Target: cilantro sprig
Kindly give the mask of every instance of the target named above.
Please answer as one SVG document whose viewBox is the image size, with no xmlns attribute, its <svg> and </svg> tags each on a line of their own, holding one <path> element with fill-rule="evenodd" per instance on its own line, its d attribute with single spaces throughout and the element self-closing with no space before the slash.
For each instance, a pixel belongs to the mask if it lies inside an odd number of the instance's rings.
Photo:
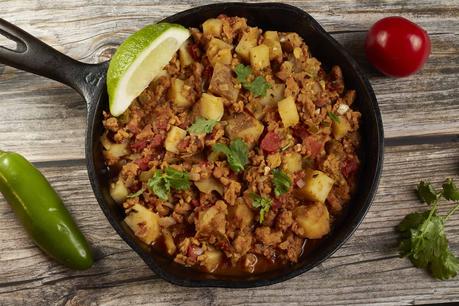
<svg viewBox="0 0 459 306">
<path fill-rule="evenodd" d="M 187 130 L 192 134 L 206 134 L 211 133 L 214 127 L 217 123 L 218 121 L 210 119 L 206 119 L 202 117 L 197 117 L 195 121 Z"/>
<path fill-rule="evenodd" d="M 241 83 L 243 83 L 247 82 L 247 78 L 249 77 L 252 72 L 250 66 L 246 66 L 242 64 L 238 64 L 235 68 L 235 72 L 237 76 L 237 80 Z"/>
<path fill-rule="evenodd" d="M 279 196 L 287 192 L 290 188 L 292 184 L 291 180 L 287 174 L 278 169 L 274 169 L 273 172 L 272 170 L 273 174 L 274 192 L 275 196 Z"/>
<path fill-rule="evenodd" d="M 263 76 L 257 76 L 251 83 L 246 79 L 251 75 L 252 71 L 250 67 L 242 64 L 238 64 L 235 68 L 235 72 L 237 76 L 237 79 L 245 89 L 249 90 L 255 97 L 261 96 L 265 96 L 267 91 L 272 86 L 267 82 Z"/>
<path fill-rule="evenodd" d="M 134 198 L 140 196 L 145 190 L 145 188 L 142 188 L 140 189 L 136 192 L 128 195 L 127 198 Z"/>
<path fill-rule="evenodd" d="M 327 114 L 330 119 L 337 123 L 340 123 L 340 119 L 337 115 L 332 112 L 328 112 Z"/>
<path fill-rule="evenodd" d="M 243 170 L 245 165 L 248 163 L 248 146 L 244 141 L 238 138 L 231 142 L 229 146 L 225 144 L 217 143 L 212 146 L 212 150 L 215 152 L 220 152 L 225 154 L 227 158 L 228 163 L 231 169 L 237 173 Z"/>
<path fill-rule="evenodd" d="M 272 203 L 271 199 L 263 197 L 257 194 L 251 192 L 250 196 L 252 200 L 252 205 L 254 208 L 258 208 L 260 209 L 259 214 L 259 223 L 262 224 L 264 220 L 265 214 L 267 214 L 272 204 Z"/>
<path fill-rule="evenodd" d="M 454 183 L 452 179 L 447 179 L 442 186 L 442 191 L 437 191 L 431 183 L 422 181 L 417 186 L 417 193 L 421 201 L 430 205 L 430 209 L 423 212 L 412 213 L 406 216 L 398 226 L 397 229 L 401 234 L 402 239 L 399 246 L 400 255 L 403 257 L 408 257 L 415 266 L 419 268 L 427 269 L 433 277 L 442 280 L 448 279 L 456 276 L 459 269 L 459 259 L 450 251 L 444 228 L 445 223 L 452 214 L 459 208 L 459 191 Z M 458 202 L 444 217 L 438 215 L 438 203 L 441 198 L 452 201 Z"/>
<path fill-rule="evenodd" d="M 153 175 L 149 180 L 147 184 L 148 186 L 153 192 L 159 198 L 163 200 L 167 200 L 172 187 L 174 190 L 185 190 L 190 188 L 189 175 L 187 172 L 182 172 L 175 169 L 171 167 L 167 167 L 163 173 L 159 170 L 156 170 Z"/>
</svg>

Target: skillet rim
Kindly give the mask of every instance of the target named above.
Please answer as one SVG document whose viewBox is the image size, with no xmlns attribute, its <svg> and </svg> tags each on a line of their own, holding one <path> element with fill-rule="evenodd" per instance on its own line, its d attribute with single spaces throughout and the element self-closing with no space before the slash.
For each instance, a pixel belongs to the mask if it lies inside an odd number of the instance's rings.
<svg viewBox="0 0 459 306">
<path fill-rule="evenodd" d="M 235 288 L 251 288 L 270 285 L 282 282 L 297 276 L 317 266 L 334 254 L 354 233 L 363 220 L 371 205 L 377 190 L 382 171 L 384 150 L 384 142 L 382 118 L 372 86 L 366 76 L 357 63 L 339 43 L 329 34 L 323 28 L 314 18 L 304 11 L 294 6 L 282 3 L 265 3 L 218 3 L 195 7 L 172 15 L 158 22 L 169 22 L 194 14 L 198 14 L 203 10 L 218 10 L 223 11 L 229 8 L 237 7 L 242 9 L 253 10 L 269 7 L 278 9 L 292 17 L 307 19 L 309 25 L 321 35 L 340 53 L 353 69 L 365 88 L 369 97 L 370 114 L 375 118 L 377 134 L 377 156 L 375 168 L 367 170 L 375 172 L 370 185 L 364 197 L 361 209 L 352 214 L 354 220 L 345 225 L 346 232 L 341 239 L 332 241 L 321 249 L 321 253 L 299 268 L 292 271 L 276 277 L 267 277 L 262 279 L 246 280 L 239 279 L 235 280 L 217 279 L 186 279 L 178 278 L 167 272 L 168 267 L 161 267 L 150 253 L 140 246 L 138 242 L 130 236 L 114 218 L 102 192 L 102 188 L 99 184 L 95 163 L 95 142 L 94 135 L 95 127 L 99 124 L 97 111 L 103 112 L 102 105 L 103 91 L 106 90 L 105 85 L 98 88 L 98 94 L 93 96 L 94 101 L 89 101 L 88 120 L 86 140 L 86 157 L 88 173 L 92 188 L 99 205 L 110 223 L 117 233 L 142 259 L 149 268 L 160 277 L 172 284 L 188 287 L 212 287 Z"/>
</svg>

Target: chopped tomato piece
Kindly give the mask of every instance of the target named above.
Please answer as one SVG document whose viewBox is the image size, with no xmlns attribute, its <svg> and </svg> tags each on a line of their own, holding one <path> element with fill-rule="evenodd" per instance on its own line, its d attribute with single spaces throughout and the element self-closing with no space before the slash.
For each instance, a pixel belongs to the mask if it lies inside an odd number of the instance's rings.
<svg viewBox="0 0 459 306">
<path fill-rule="evenodd" d="M 263 150 L 269 153 L 277 151 L 280 148 L 282 139 L 274 132 L 268 132 L 262 140 L 260 146 Z"/>
<path fill-rule="evenodd" d="M 163 135 L 157 134 L 151 139 L 150 143 L 150 147 L 152 148 L 156 148 L 162 145 L 163 142 L 165 138 Z"/>
<path fill-rule="evenodd" d="M 145 158 L 142 158 L 136 161 L 136 163 L 139 167 L 139 169 L 143 171 L 147 171 L 149 169 L 149 165 L 148 164 L 150 160 L 148 157 L 143 157 Z"/>
<path fill-rule="evenodd" d="M 199 61 L 200 57 L 200 52 L 199 48 L 197 44 L 195 44 L 190 43 L 187 47 L 188 51 L 193 59 L 196 61 Z"/>
<path fill-rule="evenodd" d="M 303 139 L 303 144 L 304 144 L 311 155 L 311 156 L 315 157 L 315 156 L 319 155 L 323 148 L 323 142 L 322 142 L 318 140 L 314 137 L 312 136 L 310 136 Z"/>
<path fill-rule="evenodd" d="M 293 136 L 301 140 L 305 138 L 310 135 L 310 134 L 307 129 L 307 126 L 301 123 L 298 124 L 292 127 L 292 132 Z"/>
<path fill-rule="evenodd" d="M 147 139 L 143 139 L 130 144 L 131 150 L 135 152 L 139 152 L 143 150 L 148 144 L 148 143 Z"/>
<path fill-rule="evenodd" d="M 357 172 L 359 166 L 357 160 L 353 158 L 349 158 L 345 160 L 344 159 L 341 170 L 343 175 L 347 178 L 348 178 Z"/>
</svg>

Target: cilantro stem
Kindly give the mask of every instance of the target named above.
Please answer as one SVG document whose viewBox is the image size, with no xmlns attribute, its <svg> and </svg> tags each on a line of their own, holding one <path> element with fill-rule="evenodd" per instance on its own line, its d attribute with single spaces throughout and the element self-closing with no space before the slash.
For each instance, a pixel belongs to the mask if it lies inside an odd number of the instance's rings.
<svg viewBox="0 0 459 306">
<path fill-rule="evenodd" d="M 458 211 L 459 207 L 459 203 L 457 203 L 448 213 L 443 219 L 445 223 L 446 222 L 448 218 L 456 212 L 457 209 Z"/>
<path fill-rule="evenodd" d="M 427 219 L 428 220 L 430 220 L 432 216 L 436 211 L 437 207 L 437 201 L 436 201 L 432 204 L 431 209 L 429 215 Z"/>
</svg>

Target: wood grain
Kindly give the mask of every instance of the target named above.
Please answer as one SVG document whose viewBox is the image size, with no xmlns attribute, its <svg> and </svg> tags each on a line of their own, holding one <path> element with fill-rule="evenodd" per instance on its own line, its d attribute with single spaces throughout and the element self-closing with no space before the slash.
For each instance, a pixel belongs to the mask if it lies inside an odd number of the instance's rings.
<svg viewBox="0 0 459 306">
<path fill-rule="evenodd" d="M 0 305 L 119 305 L 130 304 L 181 305 L 284 305 L 415 304 L 459 301 L 459 279 L 441 282 L 431 279 L 426 273 L 413 267 L 408 260 L 397 258 L 397 236 L 393 228 L 405 215 L 425 207 L 415 198 L 413 187 L 420 179 L 430 179 L 437 185 L 446 177 L 459 178 L 459 91 L 457 85 L 459 74 L 459 3 L 454 0 L 437 1 L 345 0 L 287 1 L 309 12 L 355 57 L 369 77 L 376 93 L 383 116 L 387 143 L 383 176 L 375 201 L 364 221 L 349 241 L 328 260 L 308 273 L 277 285 L 261 288 L 240 290 L 207 288 L 197 289 L 183 288 L 171 285 L 154 275 L 141 260 L 121 239 L 111 227 L 101 211 L 92 193 L 84 163 L 85 104 L 75 92 L 59 83 L 5 66 L 0 64 L 0 149 L 18 151 L 37 164 L 60 194 L 94 248 L 96 263 L 90 270 L 81 272 L 69 271 L 46 258 L 29 240 L 2 197 L 0 204 Z M 84 62 L 95 63 L 109 59 L 115 49 L 129 34 L 143 26 L 175 13 L 208 2 L 203 0 L 173 1 L 140 0 L 116 1 L 62 0 L 58 2 L 47 0 L 2 0 L 1 17 L 23 28 L 60 51 Z M 412 77 L 394 80 L 381 76 L 366 61 L 362 45 L 367 30 L 376 20 L 389 15 L 402 15 L 420 24 L 429 32 L 432 42 L 432 54 L 423 70 Z M 448 220 L 447 234 L 454 253 L 459 254 L 459 215 Z M 444 204 L 443 212 L 450 207 Z"/>
<path fill-rule="evenodd" d="M 459 76 L 459 7 L 455 1 L 346 1 L 296 1 L 288 2 L 310 12 L 357 60 L 369 76 L 375 91 L 382 111 L 386 137 L 391 138 L 395 137 L 445 134 L 456 135 L 459 130 L 459 109 L 457 80 Z M 153 1 L 125 1 L 121 2 L 103 1 L 61 1 L 58 7 L 51 1 L 28 1 L 8 0 L 1 3 L 7 8 L 2 17 L 14 23 L 63 52 L 79 60 L 94 63 L 108 59 L 117 45 L 131 33 L 146 24 L 157 21 L 174 13 L 204 3 L 200 1 L 172 1 L 165 4 Z M 0 65 L 0 104 L 2 108 L 2 119 L 0 123 L 1 149 L 19 151 L 35 162 L 57 159 L 82 159 L 84 152 L 85 106 L 81 98 L 73 91 L 58 83 L 8 67 Z M 366 61 L 363 50 L 363 43 L 366 31 L 373 22 L 385 15 L 401 14 L 420 24 L 431 33 L 432 55 L 422 71 L 411 77 L 395 80 L 381 76 Z"/>
<path fill-rule="evenodd" d="M 397 255 L 397 238 L 394 228 L 406 214 L 425 207 L 416 199 L 413 188 L 420 179 L 430 179 L 438 186 L 446 176 L 459 179 L 459 157 L 458 142 L 439 145 L 424 145 L 391 147 L 387 149 L 382 181 L 375 201 L 364 221 L 350 240 L 331 258 L 318 267 L 303 275 L 283 283 L 263 288 L 242 290 L 218 289 L 188 289 L 171 285 L 155 276 L 116 234 L 103 215 L 92 194 L 84 165 L 75 163 L 58 167 L 46 165 L 41 169 L 61 195 L 95 250 L 97 260 L 94 267 L 85 272 L 72 272 L 50 261 L 32 245 L 3 199 L 0 200 L 0 241 L 2 248 L 0 255 L 0 304 L 11 305 L 32 301 L 38 304 L 80 305 L 99 304 L 111 305 L 153 303 L 167 305 L 173 304 L 188 305 L 223 305 L 231 301 L 232 305 L 285 303 L 290 306 L 304 303 L 337 305 L 378 303 L 383 304 L 400 304 L 459 300 L 459 279 L 441 282 L 432 279 L 422 271 L 415 268 L 405 259 L 399 259 Z M 448 235 L 453 251 L 459 252 L 459 216 L 454 216 L 448 223 Z M 444 205 L 441 211 L 446 211 L 451 205 Z"/>
</svg>

